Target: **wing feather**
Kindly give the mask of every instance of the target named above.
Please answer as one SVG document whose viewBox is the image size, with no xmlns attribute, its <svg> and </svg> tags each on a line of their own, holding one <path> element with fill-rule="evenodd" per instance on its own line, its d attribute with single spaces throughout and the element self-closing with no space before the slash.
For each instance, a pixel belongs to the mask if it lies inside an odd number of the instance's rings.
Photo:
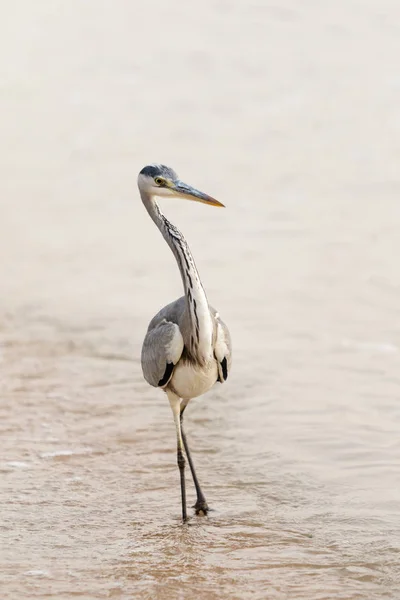
<svg viewBox="0 0 400 600">
<path fill-rule="evenodd" d="M 226 380 L 229 374 L 232 360 L 231 341 L 229 330 L 225 324 L 220 318 L 218 313 L 214 310 L 214 315 L 216 326 L 215 330 L 214 353 L 216 359 L 218 363 L 218 380 L 222 383 Z"/>
<path fill-rule="evenodd" d="M 155 387 L 163 387 L 167 385 L 173 374 L 174 366 L 178 363 L 183 351 L 184 344 L 181 332 L 177 324 L 164 319 L 152 328 L 148 330 L 143 343 L 141 359 L 142 369 L 144 377 L 149 384 Z"/>
</svg>

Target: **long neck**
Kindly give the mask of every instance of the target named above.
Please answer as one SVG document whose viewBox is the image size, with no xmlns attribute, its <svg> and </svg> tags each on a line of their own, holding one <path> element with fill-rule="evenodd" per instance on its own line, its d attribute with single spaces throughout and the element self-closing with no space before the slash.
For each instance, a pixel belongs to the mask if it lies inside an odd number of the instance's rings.
<svg viewBox="0 0 400 600">
<path fill-rule="evenodd" d="M 207 299 L 195 262 L 188 245 L 182 234 L 165 216 L 154 199 L 141 191 L 142 200 L 150 216 L 157 226 L 174 254 L 179 268 L 185 292 L 187 321 L 184 325 L 182 333 L 186 347 L 189 353 L 202 361 L 212 357 L 212 340 L 213 326 Z"/>
</svg>

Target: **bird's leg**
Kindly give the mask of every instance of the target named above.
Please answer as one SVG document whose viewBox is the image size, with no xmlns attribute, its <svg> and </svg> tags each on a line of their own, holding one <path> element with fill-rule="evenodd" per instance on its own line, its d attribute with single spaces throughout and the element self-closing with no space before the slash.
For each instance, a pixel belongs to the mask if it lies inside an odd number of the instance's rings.
<svg viewBox="0 0 400 600">
<path fill-rule="evenodd" d="M 181 401 L 179 397 L 169 391 L 167 393 L 173 414 L 176 428 L 177 438 L 177 459 L 180 475 L 182 510 L 182 519 L 185 523 L 187 519 L 186 496 L 185 479 L 185 460 L 183 450 L 183 441 L 181 432 L 180 405 Z"/>
<path fill-rule="evenodd" d="M 183 414 L 187 404 L 183 404 L 180 411 L 180 418 L 181 434 L 186 454 L 189 464 L 192 476 L 196 491 L 197 497 L 196 503 L 194 507 L 197 515 L 202 513 L 206 515 L 209 509 L 206 499 L 201 489 L 195 470 L 193 462 L 191 456 L 186 436 L 183 429 Z"/>
</svg>

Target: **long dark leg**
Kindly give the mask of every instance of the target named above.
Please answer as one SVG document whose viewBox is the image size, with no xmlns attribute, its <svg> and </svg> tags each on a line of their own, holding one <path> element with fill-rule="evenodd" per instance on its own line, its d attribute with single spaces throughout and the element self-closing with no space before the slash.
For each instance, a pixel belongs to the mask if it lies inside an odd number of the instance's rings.
<svg viewBox="0 0 400 600">
<path fill-rule="evenodd" d="M 177 459 L 180 475 L 181 494 L 182 510 L 182 520 L 185 521 L 187 520 L 186 496 L 185 477 L 185 460 L 182 449 L 178 443 L 177 454 Z"/>
<path fill-rule="evenodd" d="M 185 479 L 185 460 L 183 450 L 183 439 L 181 431 L 180 414 L 180 398 L 171 392 L 168 392 L 168 396 L 173 414 L 176 427 L 177 439 L 177 459 L 180 475 L 181 496 L 182 508 L 182 519 L 185 523 L 187 519 L 186 496 Z"/>
<path fill-rule="evenodd" d="M 193 462 L 191 456 L 186 436 L 184 432 L 183 425 L 183 414 L 186 406 L 182 406 L 180 413 L 180 418 L 181 434 L 186 454 L 189 464 L 192 476 L 196 491 L 197 497 L 196 503 L 194 507 L 197 514 L 207 514 L 209 508 L 205 497 L 201 489 L 195 470 Z"/>
</svg>

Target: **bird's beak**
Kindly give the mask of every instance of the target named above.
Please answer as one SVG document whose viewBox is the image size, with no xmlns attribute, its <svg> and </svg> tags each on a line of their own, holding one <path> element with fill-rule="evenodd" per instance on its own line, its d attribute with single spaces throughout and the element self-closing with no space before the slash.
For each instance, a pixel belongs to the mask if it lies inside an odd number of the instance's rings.
<svg viewBox="0 0 400 600">
<path fill-rule="evenodd" d="M 223 207 L 225 206 L 222 203 L 206 194 L 187 184 L 179 180 L 172 182 L 170 188 L 175 194 L 175 195 L 181 198 L 204 203 L 212 206 Z"/>
</svg>

